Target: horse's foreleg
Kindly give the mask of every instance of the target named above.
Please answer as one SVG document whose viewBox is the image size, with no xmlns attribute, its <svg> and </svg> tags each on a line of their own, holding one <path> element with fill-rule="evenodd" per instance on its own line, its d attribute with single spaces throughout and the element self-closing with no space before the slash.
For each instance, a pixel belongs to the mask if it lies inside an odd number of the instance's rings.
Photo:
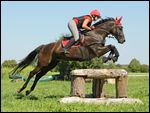
<svg viewBox="0 0 150 113">
<path fill-rule="evenodd" d="M 24 90 L 27 86 L 30 80 L 35 74 L 39 72 L 40 68 L 38 67 L 37 67 L 32 71 L 31 71 L 26 81 L 22 87 L 17 91 L 19 93 Z"/>
<path fill-rule="evenodd" d="M 104 56 L 102 60 L 103 60 L 103 63 L 106 63 L 107 61 L 112 59 L 114 53 L 111 51 L 107 57 Z"/>
<path fill-rule="evenodd" d="M 115 62 L 116 62 L 119 56 L 119 53 L 115 46 L 112 45 L 108 45 L 103 47 L 98 47 L 98 52 L 97 50 L 98 56 L 102 56 L 103 55 L 110 51 L 110 53 L 108 57 L 103 57 L 103 61 L 104 63 L 107 62 L 107 61 L 112 59 L 114 63 Z M 112 55 L 115 54 L 115 56 Z"/>
<path fill-rule="evenodd" d="M 116 47 L 112 45 L 111 46 L 111 54 L 110 52 L 111 56 L 110 54 L 112 60 L 114 61 L 112 62 L 116 62 L 118 60 L 119 54 L 119 53 Z M 114 53 L 115 56 L 113 56 Z M 108 57 L 109 57 L 109 56 L 108 55 Z"/>
</svg>

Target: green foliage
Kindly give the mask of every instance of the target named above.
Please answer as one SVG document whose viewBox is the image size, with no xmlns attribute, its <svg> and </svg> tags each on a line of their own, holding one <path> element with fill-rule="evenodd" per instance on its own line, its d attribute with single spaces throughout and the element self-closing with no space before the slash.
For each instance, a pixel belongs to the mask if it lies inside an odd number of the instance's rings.
<svg viewBox="0 0 150 113">
<path fill-rule="evenodd" d="M 145 64 L 141 65 L 139 61 L 138 60 L 134 58 L 135 59 L 132 59 L 128 66 L 128 70 L 131 72 L 149 72 L 149 66 Z"/>
<path fill-rule="evenodd" d="M 149 72 L 149 66 L 145 64 L 144 64 L 140 66 L 140 72 Z"/>
<path fill-rule="evenodd" d="M 6 60 L 2 63 L 2 67 L 12 67 L 16 66 L 17 62 L 16 64 L 16 60 Z"/>
<path fill-rule="evenodd" d="M 70 74 L 71 70 L 78 69 L 89 69 L 87 68 L 94 69 L 104 69 L 102 68 L 111 69 L 124 69 L 129 72 L 149 72 L 149 66 L 145 64 L 141 65 L 139 61 L 136 59 L 135 58 L 131 60 L 130 64 L 128 65 L 126 65 L 116 64 L 111 61 L 106 62 L 108 63 L 103 63 L 102 61 L 102 57 L 96 57 L 89 61 L 82 61 L 84 62 L 76 61 L 67 61 L 61 60 L 56 67 L 49 71 L 54 72 L 60 72 L 60 76 L 61 75 L 63 79 L 68 79 L 66 80 L 70 79 Z M 15 66 L 16 65 L 16 61 L 14 60 L 7 60 L 3 62 L 2 67 L 10 67 L 10 68 Z M 29 69 L 28 67 L 29 72 L 28 73 L 36 66 L 37 61 L 35 60 L 34 60 L 31 65 L 32 66 L 28 66 L 32 68 Z M 27 72 L 23 70 L 22 72 Z"/>
<path fill-rule="evenodd" d="M 132 61 L 130 62 L 128 67 L 131 72 L 140 72 L 140 65 L 141 65 L 139 61 L 138 60 L 134 58 L 135 59 L 130 60 Z"/>
<path fill-rule="evenodd" d="M 59 70 L 56 70 L 60 72 L 60 76 L 62 76 L 62 78 L 70 79 L 67 77 L 69 77 L 70 71 L 70 67 L 71 65 L 69 61 L 67 61 L 61 60 L 58 64 L 58 68 L 57 69 Z"/>
<path fill-rule="evenodd" d="M 97 57 L 95 58 L 90 61 L 89 62 L 89 68 L 96 69 L 98 69 L 103 68 L 103 64 L 101 56 L 100 58 Z"/>
<path fill-rule="evenodd" d="M 59 71 L 62 76 L 64 76 L 64 78 L 69 79 L 70 77 L 69 78 L 71 70 L 78 69 L 82 69 L 93 68 L 98 69 L 103 67 L 102 59 L 100 58 L 95 58 L 90 61 L 82 61 L 84 62 L 76 61 L 67 61 L 61 60 L 59 63 L 57 69 L 59 70 L 56 70 L 56 67 L 55 70 L 56 71 Z"/>
<path fill-rule="evenodd" d="M 65 77 L 66 78 L 71 78 L 69 77 L 70 75 L 70 71 L 76 69 L 89 69 L 87 68 L 94 69 L 105 69 L 103 68 L 110 69 L 125 69 L 126 71 L 133 72 L 149 72 L 149 66 L 144 64 L 145 65 L 141 65 L 139 61 L 136 59 L 135 58 L 131 60 L 130 64 L 128 65 L 126 65 L 116 64 L 111 61 L 107 62 L 108 63 L 103 63 L 102 60 L 101 56 L 100 58 L 96 57 L 89 61 L 85 61 L 81 62 L 77 61 L 64 61 L 62 60 L 54 70 L 57 71 L 59 71 L 61 75 Z"/>
<path fill-rule="evenodd" d="M 113 69 L 120 68 L 116 66 L 116 64 L 111 61 L 110 61 L 104 65 L 103 68 L 109 69 Z M 121 67 L 121 66 L 120 65 L 120 67 Z"/>
</svg>

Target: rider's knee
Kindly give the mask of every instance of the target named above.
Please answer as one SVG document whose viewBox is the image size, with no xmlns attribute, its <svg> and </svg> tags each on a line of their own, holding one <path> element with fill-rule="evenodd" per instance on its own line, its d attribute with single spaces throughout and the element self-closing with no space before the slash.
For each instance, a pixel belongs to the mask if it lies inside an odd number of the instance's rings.
<svg viewBox="0 0 150 113">
<path fill-rule="evenodd" d="M 80 38 L 81 37 L 75 37 L 75 41 L 78 41 Z"/>
</svg>

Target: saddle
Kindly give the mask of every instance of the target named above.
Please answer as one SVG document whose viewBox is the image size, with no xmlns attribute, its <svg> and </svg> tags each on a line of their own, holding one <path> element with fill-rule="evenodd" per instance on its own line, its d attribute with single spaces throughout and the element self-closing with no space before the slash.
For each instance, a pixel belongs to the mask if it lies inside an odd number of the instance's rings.
<svg viewBox="0 0 150 113">
<path fill-rule="evenodd" d="M 82 45 L 84 41 L 85 37 L 84 35 L 81 35 L 79 41 L 78 43 L 78 41 L 74 44 L 71 46 L 74 47 L 82 46 Z M 68 37 L 63 36 L 65 37 L 64 38 L 61 43 L 62 43 L 62 47 L 64 47 L 68 44 L 66 43 L 69 43 L 70 39 L 75 37 L 72 36 Z"/>
</svg>

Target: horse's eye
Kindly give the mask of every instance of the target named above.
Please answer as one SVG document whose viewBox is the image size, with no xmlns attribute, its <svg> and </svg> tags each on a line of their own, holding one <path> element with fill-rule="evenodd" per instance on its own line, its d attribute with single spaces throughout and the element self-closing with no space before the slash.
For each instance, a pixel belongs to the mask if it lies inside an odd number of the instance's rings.
<svg viewBox="0 0 150 113">
<path fill-rule="evenodd" d="M 119 29 L 122 30 L 123 28 L 123 26 L 119 26 Z"/>
</svg>

